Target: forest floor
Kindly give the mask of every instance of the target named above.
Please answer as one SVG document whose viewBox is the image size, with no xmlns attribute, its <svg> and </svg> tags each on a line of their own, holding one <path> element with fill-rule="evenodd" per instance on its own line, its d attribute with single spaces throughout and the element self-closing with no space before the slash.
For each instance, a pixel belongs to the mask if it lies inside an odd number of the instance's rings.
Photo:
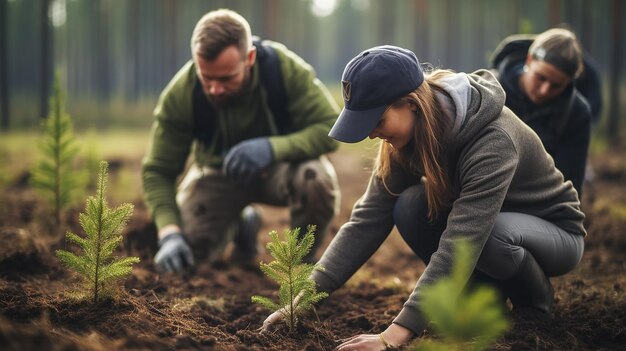
<svg viewBox="0 0 626 351">
<path fill-rule="evenodd" d="M 177 349 L 232 350 L 331 350 L 342 339 L 361 333 L 377 333 L 383 331 L 398 313 L 424 268 L 423 263 L 413 255 L 394 231 L 376 253 L 346 285 L 334 293 L 292 335 L 284 328 L 269 334 L 259 334 L 257 330 L 270 312 L 250 302 L 251 295 L 275 296 L 277 286 L 260 272 L 257 265 L 241 265 L 230 261 L 227 256 L 212 264 L 200 263 L 194 273 L 181 276 L 155 273 L 152 257 L 156 250 L 156 233 L 141 199 L 135 201 L 135 211 L 125 233 L 124 252 L 142 258 L 123 285 L 118 298 L 98 303 L 77 302 L 67 297 L 67 291 L 76 284 L 77 278 L 61 265 L 54 255 L 54 251 L 65 246 L 64 232 L 84 233 L 77 222 L 78 207 L 66 215 L 61 232 L 53 232 L 46 206 L 21 177 L 0 192 L 0 350 L 101 350 L 134 349 L 168 350 Z M 585 254 L 579 266 L 570 274 L 552 279 L 556 295 L 556 308 L 552 319 L 540 321 L 513 319 L 512 328 L 492 346 L 491 350 L 626 350 L 626 159 L 622 150 L 604 153 L 591 159 L 595 172 L 593 186 L 586 185 L 583 204 L 588 232 Z M 341 211 L 334 221 L 325 245 L 348 218 L 353 204 L 362 193 L 369 177 L 369 161 L 341 151 L 331 155 L 342 189 Z M 266 242 L 270 230 L 282 231 L 288 224 L 288 213 L 283 209 L 261 206 L 264 222 L 259 236 Z M 138 170 L 139 158 L 117 161 L 122 166 Z M 271 258 L 265 251 L 258 261 L 270 262 Z M 111 178 L 115 178 L 115 167 L 111 167 Z"/>
</svg>

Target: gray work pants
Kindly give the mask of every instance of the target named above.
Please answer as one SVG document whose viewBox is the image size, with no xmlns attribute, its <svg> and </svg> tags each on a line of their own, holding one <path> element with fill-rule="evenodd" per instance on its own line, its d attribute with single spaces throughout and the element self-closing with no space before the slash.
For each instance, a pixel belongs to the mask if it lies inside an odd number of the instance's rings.
<svg viewBox="0 0 626 351">
<path fill-rule="evenodd" d="M 245 186 L 225 177 L 220 169 L 192 166 L 179 186 L 177 197 L 183 223 L 183 231 L 190 244 L 196 258 L 211 261 L 219 257 L 233 236 L 231 229 L 239 218 L 241 210 L 250 203 L 259 203 L 290 208 L 291 228 L 301 227 L 301 234 L 305 233 L 308 225 L 317 226 L 315 245 L 311 251 L 310 258 L 322 241 L 332 219 L 338 211 L 340 194 L 336 174 L 333 167 L 326 157 L 322 156 L 318 159 L 307 160 L 295 163 L 279 163 L 274 165 L 249 185 Z"/>
<path fill-rule="evenodd" d="M 562 275 L 572 270 L 579 262 L 582 257 L 584 246 L 584 238 L 579 235 L 570 234 L 552 223 L 537 217 L 521 213 L 501 212 L 497 217 L 494 227 L 480 255 L 476 269 L 497 280 L 504 280 L 509 278 L 517 272 L 520 264 L 525 255 L 524 250 L 529 250 L 543 269 L 548 277 Z M 416 254 L 427 264 L 433 254 L 437 249 L 441 235 L 445 229 L 449 212 L 442 212 L 432 221 L 427 220 L 427 208 L 423 185 L 415 185 L 405 190 L 399 197 L 394 208 L 394 220 L 397 228 L 403 238 Z"/>
</svg>

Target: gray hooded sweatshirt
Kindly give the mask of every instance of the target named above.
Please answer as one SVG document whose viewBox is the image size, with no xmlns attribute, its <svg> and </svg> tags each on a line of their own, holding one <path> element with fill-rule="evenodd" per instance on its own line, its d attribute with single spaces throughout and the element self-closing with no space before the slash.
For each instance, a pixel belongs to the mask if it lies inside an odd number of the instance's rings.
<svg viewBox="0 0 626 351">
<path fill-rule="evenodd" d="M 565 182 L 563 176 L 555 167 L 554 161 L 547 153 L 537 135 L 504 105 L 505 93 L 490 71 L 480 70 L 470 74 L 459 73 L 446 78 L 440 85 L 448 95 L 437 96 L 447 117 L 453 119 L 443 141 L 442 161 L 449 166 L 451 183 L 455 194 L 448 220 L 437 250 L 399 314 L 393 322 L 420 334 L 427 324 L 419 309 L 422 288 L 449 276 L 453 262 L 454 239 L 467 238 L 477 252 L 471 263 L 473 268 L 500 212 L 518 212 L 538 217 L 551 222 L 573 235 L 587 235 L 583 225 L 584 215 L 581 211 L 577 194 L 570 181 Z M 314 272 L 313 277 L 321 291 L 331 292 L 343 285 L 371 256 L 388 236 L 394 225 L 393 210 L 397 197 L 389 193 L 378 176 L 373 174 L 364 195 L 356 202 L 349 221 L 342 226 L 319 262 L 326 270 Z M 421 175 L 412 174 L 399 165 L 393 165 L 387 183 L 388 189 L 397 194 L 419 182 Z"/>
</svg>

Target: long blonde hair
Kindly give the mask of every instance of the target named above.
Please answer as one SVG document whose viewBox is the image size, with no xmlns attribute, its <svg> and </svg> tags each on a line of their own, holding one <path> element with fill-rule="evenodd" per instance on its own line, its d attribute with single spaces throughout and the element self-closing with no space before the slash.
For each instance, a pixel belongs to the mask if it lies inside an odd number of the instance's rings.
<svg viewBox="0 0 626 351">
<path fill-rule="evenodd" d="M 386 142 L 381 142 L 378 155 L 375 164 L 376 175 L 381 178 L 386 190 L 395 195 L 386 185 L 386 180 L 391 172 L 391 164 L 394 160 L 415 175 L 422 175 L 426 178 L 425 190 L 428 207 L 428 219 L 434 219 L 441 210 L 450 205 L 452 196 L 447 166 L 440 157 L 442 150 L 441 140 L 450 121 L 444 117 L 441 107 L 434 96 L 436 91 L 444 92 L 435 83 L 440 79 L 455 72 L 446 70 L 437 70 L 425 76 L 424 82 L 414 91 L 390 104 L 389 108 L 397 107 L 407 104 L 412 104 L 418 108 L 414 114 L 415 122 L 413 140 L 400 150 L 396 150 Z"/>
</svg>

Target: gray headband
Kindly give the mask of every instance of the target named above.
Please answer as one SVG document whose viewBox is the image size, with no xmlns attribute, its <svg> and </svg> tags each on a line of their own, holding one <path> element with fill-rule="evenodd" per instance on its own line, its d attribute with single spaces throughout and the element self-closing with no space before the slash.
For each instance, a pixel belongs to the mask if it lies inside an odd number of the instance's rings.
<svg viewBox="0 0 626 351">
<path fill-rule="evenodd" d="M 544 61 L 553 65 L 562 71 L 570 77 L 574 78 L 578 69 L 578 65 L 575 63 L 560 56 L 551 53 L 547 51 L 541 47 L 537 47 L 539 48 L 534 49 L 531 55 L 533 59 Z"/>
</svg>

